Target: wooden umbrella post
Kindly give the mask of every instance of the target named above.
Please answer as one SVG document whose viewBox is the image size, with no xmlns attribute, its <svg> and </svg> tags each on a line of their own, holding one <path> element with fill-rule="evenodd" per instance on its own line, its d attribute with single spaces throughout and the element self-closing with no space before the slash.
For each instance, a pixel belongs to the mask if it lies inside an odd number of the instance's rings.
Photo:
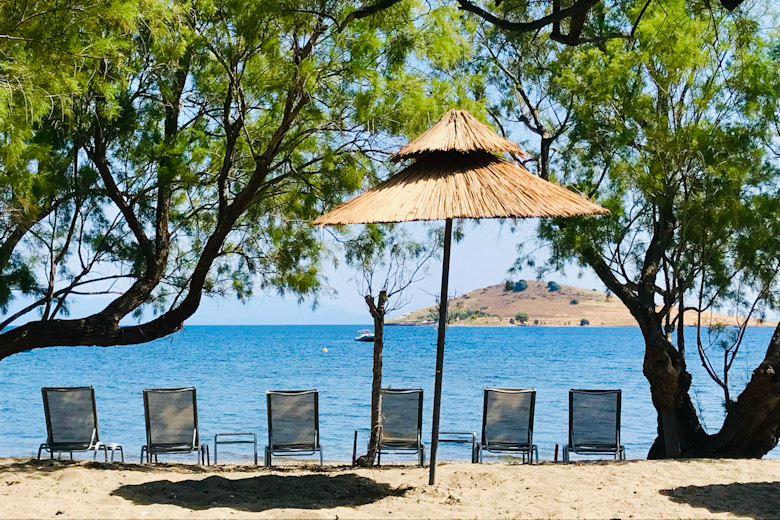
<svg viewBox="0 0 780 520">
<path fill-rule="evenodd" d="M 438 445 L 439 423 L 442 389 L 443 361 L 447 320 L 448 286 L 452 228 L 452 219 L 446 219 L 445 228 L 443 261 L 438 326 L 437 349 L 435 382 L 432 425 L 429 481 L 429 485 L 435 484 Z"/>
</svg>

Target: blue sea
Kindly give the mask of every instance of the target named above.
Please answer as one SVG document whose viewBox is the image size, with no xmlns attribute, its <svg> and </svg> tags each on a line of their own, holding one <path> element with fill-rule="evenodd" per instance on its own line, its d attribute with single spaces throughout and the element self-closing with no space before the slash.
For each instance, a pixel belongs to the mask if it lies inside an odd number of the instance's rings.
<svg viewBox="0 0 780 520">
<path fill-rule="evenodd" d="M 215 432 L 256 431 L 261 451 L 267 441 L 266 390 L 315 388 L 319 390 L 321 437 L 326 461 L 347 461 L 351 459 L 353 430 L 369 426 L 373 344 L 353 342 L 359 326 L 187 326 L 175 335 L 143 345 L 105 348 L 93 347 L 42 348 L 0 360 L 0 456 L 32 457 L 46 434 L 40 391 L 41 386 L 95 386 L 102 441 L 123 443 L 130 460 L 137 460 L 145 439 L 142 388 L 193 386 L 197 388 L 201 439 L 212 444 Z M 622 439 L 628 458 L 644 459 L 655 436 L 656 415 L 651 404 L 648 385 L 642 373 L 643 343 L 638 328 L 449 327 L 447 334 L 441 424 L 441 431 L 480 431 L 484 386 L 537 388 L 535 438 L 541 459 L 552 459 L 555 445 L 567 441 L 568 393 L 569 388 L 619 388 L 623 390 Z M 424 389 L 424 440 L 429 447 L 434 375 L 436 332 L 435 327 L 386 327 L 383 387 Z M 723 394 L 704 372 L 695 350 L 694 329 L 688 330 L 688 366 L 694 377 L 693 398 L 709 431 L 717 431 L 723 419 Z M 730 375 L 735 393 L 741 389 L 762 357 L 774 329 L 768 328 L 750 329 Z M 220 462 L 249 462 L 250 449 L 238 445 L 220 449 Z M 471 454 L 465 445 L 442 445 L 439 460 L 468 460 Z M 195 455 L 164 460 L 195 460 Z M 712 359 L 721 359 L 715 348 Z M 767 456 L 778 457 L 778 448 Z"/>
</svg>

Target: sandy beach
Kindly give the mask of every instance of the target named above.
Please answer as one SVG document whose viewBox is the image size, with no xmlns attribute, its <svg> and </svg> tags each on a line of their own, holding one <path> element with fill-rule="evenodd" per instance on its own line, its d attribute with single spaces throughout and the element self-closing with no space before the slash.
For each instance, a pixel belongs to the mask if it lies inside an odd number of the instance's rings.
<svg viewBox="0 0 780 520">
<path fill-rule="evenodd" d="M 0 464 L 0 518 L 462 518 L 780 518 L 780 460 L 717 460 L 593 462 L 566 464 L 541 463 L 537 465 L 445 463 L 439 467 L 437 485 L 427 486 L 427 469 L 408 466 L 393 466 L 371 469 L 355 469 L 344 466 L 270 468 L 231 465 L 203 468 L 194 465 L 164 464 L 154 466 L 61 461 L 32 461 L 28 459 L 1 459 Z"/>
</svg>

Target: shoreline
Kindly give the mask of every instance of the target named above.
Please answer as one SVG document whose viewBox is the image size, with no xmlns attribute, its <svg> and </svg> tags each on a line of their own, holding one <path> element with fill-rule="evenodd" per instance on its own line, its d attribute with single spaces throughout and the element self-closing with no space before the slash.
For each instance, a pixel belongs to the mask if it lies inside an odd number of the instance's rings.
<svg viewBox="0 0 780 520">
<path fill-rule="evenodd" d="M 679 518 L 775 518 L 780 510 L 780 460 L 727 460 L 693 459 L 681 461 L 597 461 L 527 465 L 500 463 L 473 464 L 462 462 L 440 463 L 436 486 L 427 486 L 428 469 L 403 464 L 367 469 L 344 466 L 284 466 L 269 468 L 240 465 L 202 467 L 184 464 L 141 465 L 20 459 L 0 459 L 0 508 L 3 518 L 352 518 Z"/>
<path fill-rule="evenodd" d="M 479 327 L 524 328 L 617 328 L 639 328 L 638 324 L 621 324 L 599 325 L 561 324 L 526 324 L 522 325 L 518 324 L 500 323 L 476 323 L 457 322 L 449 323 L 446 327 Z M 437 323 L 405 323 L 387 322 L 384 326 L 403 327 L 424 327 L 426 326 L 435 327 Z M 752 324 L 746 328 L 777 328 L 778 322 L 765 321 L 760 324 Z M 685 325 L 685 329 L 694 329 L 696 325 Z"/>
</svg>

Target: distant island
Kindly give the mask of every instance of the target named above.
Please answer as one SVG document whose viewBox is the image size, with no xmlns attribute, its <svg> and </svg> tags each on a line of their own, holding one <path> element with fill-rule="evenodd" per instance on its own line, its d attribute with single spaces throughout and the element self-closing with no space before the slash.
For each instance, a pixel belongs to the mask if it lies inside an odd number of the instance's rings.
<svg viewBox="0 0 780 520">
<path fill-rule="evenodd" d="M 449 325 L 481 326 L 637 326 L 636 322 L 618 297 L 595 290 L 589 290 L 551 282 L 521 280 L 484 287 L 449 299 Z M 437 312 L 436 306 L 429 306 L 387 321 L 388 325 L 422 325 L 435 323 Z M 702 322 L 707 325 L 721 324 L 729 326 L 738 324 L 736 318 L 730 315 L 706 312 L 702 316 Z M 755 319 L 751 319 L 750 326 L 776 326 L 776 322 Z M 685 316 L 685 325 L 695 325 L 696 315 L 688 310 Z"/>
</svg>

